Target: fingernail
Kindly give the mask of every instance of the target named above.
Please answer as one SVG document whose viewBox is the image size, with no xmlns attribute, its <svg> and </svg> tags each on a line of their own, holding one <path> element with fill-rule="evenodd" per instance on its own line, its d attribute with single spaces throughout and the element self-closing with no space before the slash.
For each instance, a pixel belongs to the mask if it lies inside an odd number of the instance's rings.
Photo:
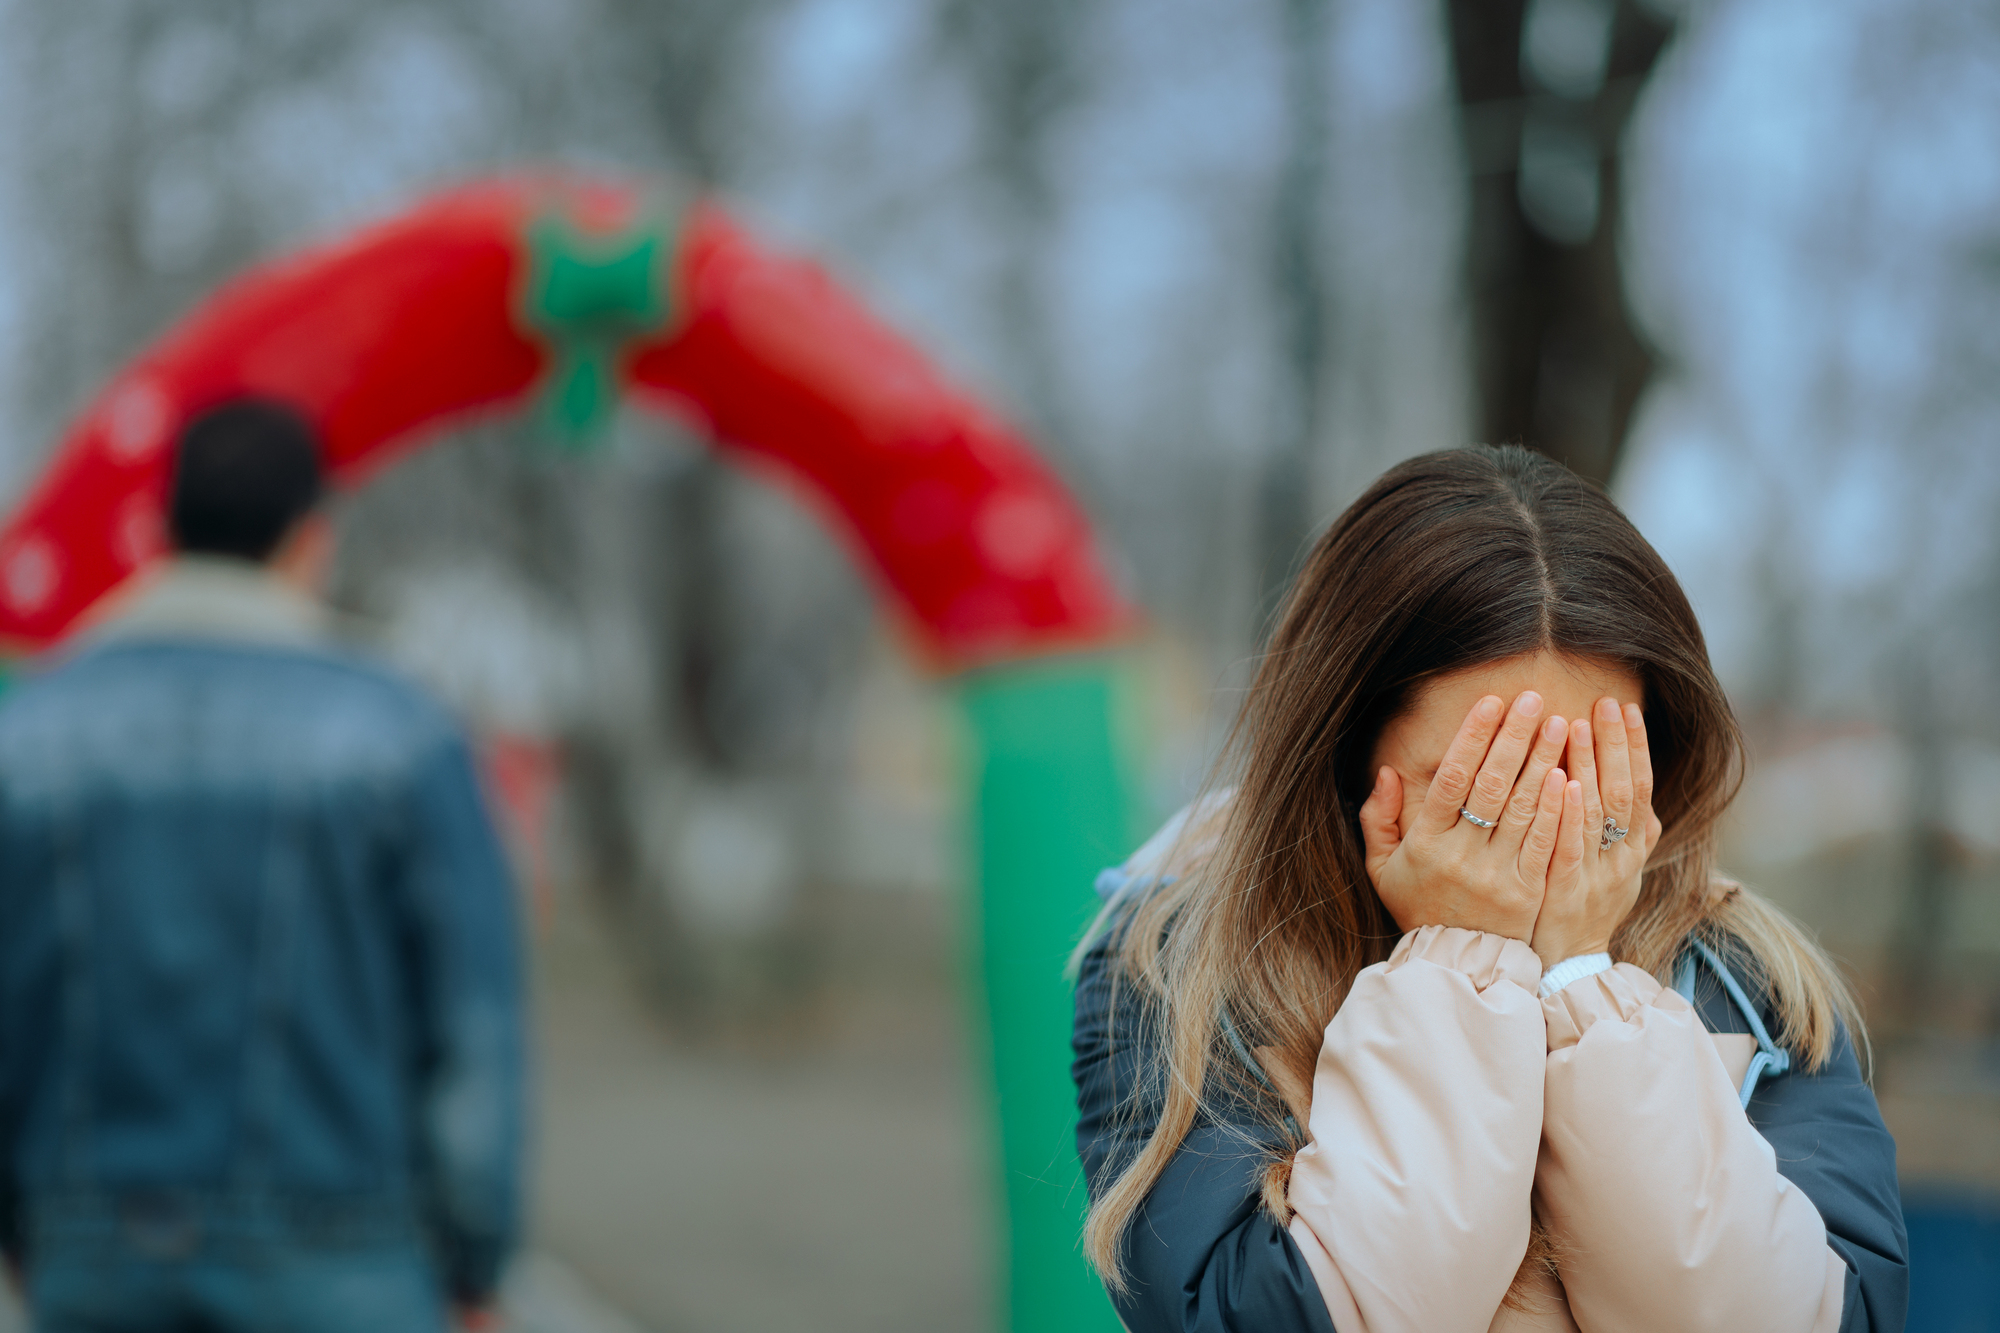
<svg viewBox="0 0 2000 1333">
<path fill-rule="evenodd" d="M 1607 698 L 1598 705 L 1598 714 L 1603 723 L 1608 726 L 1617 723 L 1620 719 L 1620 711 L 1617 701 Z"/>
<path fill-rule="evenodd" d="M 1389 770 L 1385 767 L 1378 772 L 1374 787 L 1374 794 L 1381 794 L 1386 789 Z"/>
<path fill-rule="evenodd" d="M 1568 728 L 1566 720 L 1559 716 L 1555 716 L 1550 718 L 1543 728 L 1543 733 L 1545 741 L 1554 742 L 1560 740 Z"/>
<path fill-rule="evenodd" d="M 1558 767 L 1552 770 L 1552 775 L 1558 784 L 1562 784 L 1566 779 L 1566 774 L 1564 769 Z"/>
<path fill-rule="evenodd" d="M 1624 710 L 1625 722 L 1628 729 L 1639 729 L 1642 725 L 1643 719 L 1642 712 L 1637 704 L 1626 704 Z"/>
<path fill-rule="evenodd" d="M 1478 716 L 1485 721 L 1493 721 L 1499 717 L 1503 706 L 1501 700 L 1495 696 L 1488 696 L 1480 701 L 1477 708 Z"/>
<path fill-rule="evenodd" d="M 1570 794 L 1575 796 L 1580 799 L 1582 791 L 1582 785 L 1580 781 L 1572 780 L 1567 783 L 1567 789 Z"/>
<path fill-rule="evenodd" d="M 1542 697 L 1532 690 L 1523 692 L 1518 698 L 1516 706 L 1524 717 L 1532 717 L 1539 714 L 1543 704 Z"/>
</svg>

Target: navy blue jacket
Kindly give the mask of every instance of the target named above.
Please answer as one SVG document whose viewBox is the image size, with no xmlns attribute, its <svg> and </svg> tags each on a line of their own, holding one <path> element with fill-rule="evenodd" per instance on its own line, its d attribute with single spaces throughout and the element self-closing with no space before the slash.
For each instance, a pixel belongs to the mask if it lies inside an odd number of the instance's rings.
<svg viewBox="0 0 2000 1333">
<path fill-rule="evenodd" d="M 0 702 L 0 1237 L 16 1259 L 124 1241 L 155 1257 L 231 1256 L 260 1260 L 296 1247 L 414 1246 L 436 1254 L 445 1288 L 462 1301 L 489 1297 L 517 1231 L 523 1104 L 522 992 L 514 892 L 459 729 L 437 705 L 384 670 L 309 646 L 170 639 L 105 644 L 18 686 Z"/>
<path fill-rule="evenodd" d="M 1213 1089 L 1214 1111 L 1199 1120 L 1133 1219 L 1123 1243 L 1131 1294 L 1113 1300 L 1129 1333 L 1330 1333 L 1334 1326 L 1311 1273 L 1288 1233 L 1260 1206 L 1261 1174 L 1271 1152 L 1284 1150 L 1285 1137 L 1274 1122 L 1280 1108 L 1256 1105 L 1225 1086 Z M 1901 1333 L 1908 1300 L 1907 1249 L 1890 1138 L 1844 1032 L 1832 1061 L 1816 1073 L 1789 1072 L 1763 1082 L 1747 1107 L 1751 1121 L 1773 1146 L 1780 1171 L 1810 1198 L 1826 1221 L 1829 1243 L 1850 1266 L 1841 1333 Z M 1114 923 L 1084 955 L 1076 989 L 1073 1074 L 1079 1101 L 1078 1148 L 1094 1199 L 1139 1150 L 1158 1121 L 1162 1102 L 1157 1082 L 1164 1058 L 1158 1033 L 1130 982 L 1117 974 L 1111 954 L 1119 930 Z M 1703 971 L 1696 982 L 1696 1004 L 1711 1032 L 1748 1032 L 1750 1027 L 1712 976 Z"/>
</svg>

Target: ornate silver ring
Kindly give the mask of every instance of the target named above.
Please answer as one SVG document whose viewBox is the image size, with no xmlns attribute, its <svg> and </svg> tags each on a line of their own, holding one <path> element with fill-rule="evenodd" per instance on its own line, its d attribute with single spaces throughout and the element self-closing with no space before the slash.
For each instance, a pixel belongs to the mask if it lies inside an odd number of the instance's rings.
<svg viewBox="0 0 2000 1333">
<path fill-rule="evenodd" d="M 1600 850 L 1607 849 L 1625 838 L 1631 830 L 1618 827 L 1612 818 L 1606 816 L 1600 842 Z"/>
</svg>

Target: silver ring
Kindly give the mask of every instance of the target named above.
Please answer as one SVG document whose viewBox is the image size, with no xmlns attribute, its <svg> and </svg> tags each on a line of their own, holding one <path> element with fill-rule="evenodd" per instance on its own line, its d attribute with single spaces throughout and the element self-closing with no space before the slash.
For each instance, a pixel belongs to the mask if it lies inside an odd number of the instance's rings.
<svg viewBox="0 0 2000 1333">
<path fill-rule="evenodd" d="M 1475 826 L 1482 829 L 1491 829 L 1496 827 L 1498 821 L 1489 821 L 1473 814 L 1467 808 L 1461 807 L 1458 813 L 1464 819 Z"/>
<path fill-rule="evenodd" d="M 1604 827 L 1601 835 L 1600 850 L 1607 849 L 1625 838 L 1630 830 L 1626 828 L 1621 828 L 1617 826 L 1614 819 L 1606 817 L 1604 821 Z"/>
</svg>

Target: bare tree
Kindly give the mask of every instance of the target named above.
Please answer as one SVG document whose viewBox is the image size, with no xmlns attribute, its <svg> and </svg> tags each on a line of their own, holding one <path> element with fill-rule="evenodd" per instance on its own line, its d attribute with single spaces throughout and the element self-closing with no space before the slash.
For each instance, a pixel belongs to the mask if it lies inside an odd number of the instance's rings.
<svg viewBox="0 0 2000 1333">
<path fill-rule="evenodd" d="M 1491 442 L 1516 441 L 1544 450 L 1602 485 L 1612 474 L 1636 404 L 1652 371 L 1652 358 L 1626 311 L 1619 254 L 1619 146 L 1632 108 L 1669 31 L 1654 11 L 1631 0 L 1460 0 L 1451 5 L 1451 29 L 1472 194 L 1468 266 L 1480 403 L 1479 434 Z"/>
</svg>

